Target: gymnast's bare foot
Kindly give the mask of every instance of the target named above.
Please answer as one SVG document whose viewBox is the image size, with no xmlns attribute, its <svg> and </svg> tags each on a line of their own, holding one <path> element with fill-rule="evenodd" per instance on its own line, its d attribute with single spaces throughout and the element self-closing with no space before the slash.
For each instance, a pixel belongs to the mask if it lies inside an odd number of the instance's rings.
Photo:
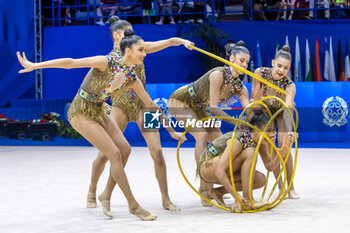
<svg viewBox="0 0 350 233">
<path fill-rule="evenodd" d="M 218 189 L 214 188 L 209 191 L 209 196 L 213 198 L 218 204 L 225 207 L 226 205 L 223 199 L 223 195 Z"/>
<path fill-rule="evenodd" d="M 164 201 L 163 204 L 164 209 L 171 211 L 180 211 L 181 209 L 175 205 L 169 200 L 168 201 Z"/>
<path fill-rule="evenodd" d="M 300 199 L 300 196 L 296 193 L 294 189 L 292 190 L 290 190 L 288 194 L 289 199 Z"/>
<path fill-rule="evenodd" d="M 91 192 L 89 191 L 87 196 L 87 200 L 86 204 L 87 208 L 96 208 L 97 205 L 96 200 L 96 194 L 95 192 Z"/>
<path fill-rule="evenodd" d="M 135 207 L 137 208 L 130 208 L 129 211 L 132 215 L 133 214 L 141 219 L 141 220 L 146 221 L 152 221 L 156 219 L 157 217 L 157 216 L 149 212 L 144 209 L 139 205 L 137 206 Z"/>
<path fill-rule="evenodd" d="M 265 202 L 261 202 L 253 200 L 254 209 L 260 209 L 265 207 L 271 203 Z M 252 209 L 252 207 L 250 206 L 250 202 L 248 206 L 247 205 L 248 209 Z"/>
<path fill-rule="evenodd" d="M 114 217 L 113 214 L 110 209 L 110 201 L 109 199 L 105 199 L 101 193 L 98 198 L 102 205 L 103 209 L 103 213 L 110 218 L 113 218 Z"/>
<path fill-rule="evenodd" d="M 203 207 L 212 207 L 213 205 L 202 198 L 201 199 L 201 203 Z M 211 198 L 209 194 L 209 191 L 202 191 L 201 194 L 205 197 L 210 200 Z"/>
</svg>

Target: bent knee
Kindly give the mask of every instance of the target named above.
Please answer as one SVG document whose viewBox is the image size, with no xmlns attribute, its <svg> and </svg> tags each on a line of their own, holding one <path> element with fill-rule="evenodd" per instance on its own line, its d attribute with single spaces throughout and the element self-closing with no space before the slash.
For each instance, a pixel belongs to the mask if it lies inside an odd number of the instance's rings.
<svg viewBox="0 0 350 233">
<path fill-rule="evenodd" d="M 97 157 L 94 161 L 93 163 L 96 164 L 103 164 L 107 163 L 108 159 L 107 156 L 103 155 L 105 154 L 99 153 Z"/>
<path fill-rule="evenodd" d="M 264 186 L 266 183 L 266 176 L 262 173 L 258 171 L 256 171 L 255 176 L 255 183 L 254 181 L 256 188 L 260 188 Z"/>
<path fill-rule="evenodd" d="M 197 133 L 192 133 L 192 134 L 194 137 L 197 143 L 198 142 L 207 142 L 209 135 L 209 133 L 207 132 L 195 132 Z"/>
<path fill-rule="evenodd" d="M 154 164 L 157 166 L 164 166 L 165 164 L 164 155 L 163 157 L 162 149 L 157 149 L 152 153 L 152 157 L 154 161 Z"/>
</svg>

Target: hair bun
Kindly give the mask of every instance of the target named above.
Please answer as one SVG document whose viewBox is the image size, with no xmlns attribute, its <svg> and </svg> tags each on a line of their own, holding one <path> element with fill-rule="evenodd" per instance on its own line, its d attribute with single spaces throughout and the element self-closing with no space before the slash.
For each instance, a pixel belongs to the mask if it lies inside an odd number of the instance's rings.
<svg viewBox="0 0 350 233">
<path fill-rule="evenodd" d="M 127 38 L 125 37 L 130 37 L 136 34 L 134 32 L 132 29 L 126 29 L 124 32 L 124 37 Z"/>
<path fill-rule="evenodd" d="M 290 52 L 290 48 L 289 45 L 284 45 L 282 48 L 283 51 Z"/>
<path fill-rule="evenodd" d="M 266 113 L 265 109 L 261 106 L 258 106 L 256 110 L 254 111 L 254 115 L 258 115 L 256 116 L 261 115 L 266 114 Z"/>
<path fill-rule="evenodd" d="M 111 25 L 114 23 L 115 23 L 121 19 L 117 16 L 111 16 L 109 19 L 110 26 Z"/>
<path fill-rule="evenodd" d="M 229 40 L 225 46 L 225 51 L 228 57 L 229 55 L 230 57 L 230 54 L 232 50 L 235 46 L 235 43 L 231 40 Z"/>
<path fill-rule="evenodd" d="M 245 42 L 241 40 L 239 41 L 234 45 L 239 46 L 245 47 Z"/>
</svg>

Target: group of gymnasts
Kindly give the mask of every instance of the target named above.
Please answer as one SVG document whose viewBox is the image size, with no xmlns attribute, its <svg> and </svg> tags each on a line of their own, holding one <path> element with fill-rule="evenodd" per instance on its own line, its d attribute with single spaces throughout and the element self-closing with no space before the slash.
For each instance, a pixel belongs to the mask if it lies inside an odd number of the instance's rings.
<svg viewBox="0 0 350 233">
<path fill-rule="evenodd" d="M 36 69 L 51 68 L 62 68 L 67 69 L 88 67 L 90 68 L 70 106 L 67 117 L 73 128 L 92 144 L 99 152 L 92 166 L 91 180 L 87 197 L 87 208 L 96 208 L 96 189 L 98 181 L 108 160 L 110 164 L 110 174 L 104 191 L 97 197 L 102 205 L 104 214 L 112 218 L 113 214 L 110 208 L 110 200 L 114 188 L 117 183 L 127 200 L 130 213 L 145 221 L 155 220 L 157 216 L 142 208 L 132 194 L 124 168 L 132 149 L 123 134 L 128 123 L 134 121 L 143 130 L 143 111 L 151 108 L 161 110 L 152 100 L 146 90 L 145 68 L 143 62 L 146 54 L 156 52 L 171 46 L 183 45 L 190 50 L 193 42 L 176 37 L 154 42 L 147 42 L 133 33 L 132 24 L 113 15 L 110 19 L 110 31 L 113 41 L 113 49 L 108 55 L 90 57 L 78 59 L 64 58 L 35 63 L 28 61 L 24 53 L 17 52 L 17 57 L 23 68 L 19 73 L 29 72 Z M 212 115 L 231 117 L 217 106 L 234 96 L 238 97 L 243 107 L 247 107 L 252 101 L 268 96 L 278 96 L 289 106 L 293 106 L 296 88 L 292 81 L 286 75 L 290 68 L 292 59 L 289 46 L 285 45 L 282 49 L 277 51 L 272 62 L 272 68 L 257 68 L 255 74 L 285 90 L 287 95 L 282 94 L 269 86 L 254 79 L 250 99 L 248 91 L 239 76 L 244 73 L 227 65 L 210 70 L 197 80 L 176 90 L 169 98 L 168 105 L 170 112 L 180 121 L 186 116 L 196 120 Z M 228 173 L 229 163 L 232 162 L 236 189 L 243 192 L 243 196 L 239 196 L 246 204 L 249 197 L 249 173 L 253 160 L 255 150 L 261 134 L 253 129 L 240 131 L 234 137 L 231 162 L 229 146 L 231 142 L 232 132 L 223 135 L 218 127 L 199 131 L 194 128 L 188 132 L 195 138 L 195 157 L 197 164 L 197 173 L 201 179 L 199 191 L 205 197 L 215 199 L 219 204 L 224 205 L 223 195 L 228 192 L 236 199 Z M 162 206 L 169 211 L 180 211 L 179 207 L 174 204 L 169 197 L 165 162 L 161 146 L 159 131 L 155 130 L 148 132 L 141 130 L 154 162 L 155 172 L 162 198 Z M 268 129 L 266 134 L 274 143 L 276 139 L 276 125 L 278 128 L 278 141 L 280 154 L 285 158 L 294 139 L 291 135 L 290 119 L 285 111 L 280 113 L 273 124 Z M 245 69 L 247 68 L 250 58 L 250 53 L 243 41 L 236 43 L 229 43 L 225 46 L 230 62 Z M 276 178 L 280 172 L 280 158 L 275 155 L 271 159 L 268 152 L 271 145 L 264 139 L 259 152 L 267 170 L 273 171 Z M 262 131 L 271 117 L 262 108 L 256 110 L 248 122 Z M 267 182 L 262 172 L 254 171 L 253 189 L 262 187 Z M 272 113 L 276 113 L 282 106 L 281 103 L 273 99 L 268 99 L 264 101 Z M 184 142 L 187 138 L 172 128 L 167 126 L 168 133 L 176 140 Z M 286 163 L 287 180 L 290 184 L 293 168 L 292 156 L 290 155 Z M 299 198 L 292 183 L 288 195 L 292 199 Z M 240 203 L 236 200 L 231 210 L 242 210 Z M 105 102 L 110 98 L 112 102 L 112 110 Z M 211 206 L 207 202 L 201 199 L 202 206 Z M 223 185 L 217 188 L 213 188 L 215 184 Z M 281 181 L 278 188 L 283 189 Z M 164 122 L 168 123 L 165 117 Z"/>
</svg>

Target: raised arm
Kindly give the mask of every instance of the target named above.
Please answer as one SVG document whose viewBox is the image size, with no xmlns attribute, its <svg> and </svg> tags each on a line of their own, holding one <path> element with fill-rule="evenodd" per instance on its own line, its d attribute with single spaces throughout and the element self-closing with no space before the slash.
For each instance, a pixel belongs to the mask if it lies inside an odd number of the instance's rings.
<svg viewBox="0 0 350 233">
<path fill-rule="evenodd" d="M 186 48 L 191 50 L 192 48 L 189 47 L 189 45 L 194 45 L 194 43 L 188 40 L 176 37 L 175 37 L 164 40 L 161 40 L 153 42 L 145 42 L 146 46 L 146 53 L 152 53 L 157 52 L 164 49 L 169 47 L 174 46 L 184 45 Z"/>
<path fill-rule="evenodd" d="M 151 98 L 144 88 L 142 82 L 138 79 L 129 87 L 132 87 L 138 96 L 143 102 L 147 108 L 155 108 L 161 112 L 162 113 L 163 113 L 159 106 L 153 102 Z M 177 132 L 171 127 L 167 127 L 166 129 L 173 138 L 181 142 L 182 143 L 187 140 L 185 136 L 182 136 L 182 134 Z M 168 125 L 170 125 L 166 117 L 164 117 L 164 114 L 162 114 L 164 118 L 165 123 Z"/>
<path fill-rule="evenodd" d="M 66 58 L 56 59 L 42 62 L 34 63 L 29 61 L 26 57 L 24 51 L 21 56 L 20 52 L 17 52 L 17 57 L 20 63 L 23 67 L 24 69 L 20 70 L 19 73 L 31 72 L 32 71 L 36 69 L 53 68 L 62 68 L 66 69 L 81 68 L 95 68 L 101 71 L 105 71 L 108 65 L 108 61 L 106 56 L 97 56 L 78 59 Z"/>
<path fill-rule="evenodd" d="M 230 115 L 229 115 L 224 111 L 218 107 L 220 90 L 223 83 L 223 76 L 221 72 L 219 71 L 213 71 L 209 76 L 210 86 L 209 90 L 210 102 L 209 110 L 212 114 L 216 116 L 231 117 Z M 229 120 L 224 120 L 227 122 L 231 124 L 235 124 L 235 121 Z"/>
</svg>

